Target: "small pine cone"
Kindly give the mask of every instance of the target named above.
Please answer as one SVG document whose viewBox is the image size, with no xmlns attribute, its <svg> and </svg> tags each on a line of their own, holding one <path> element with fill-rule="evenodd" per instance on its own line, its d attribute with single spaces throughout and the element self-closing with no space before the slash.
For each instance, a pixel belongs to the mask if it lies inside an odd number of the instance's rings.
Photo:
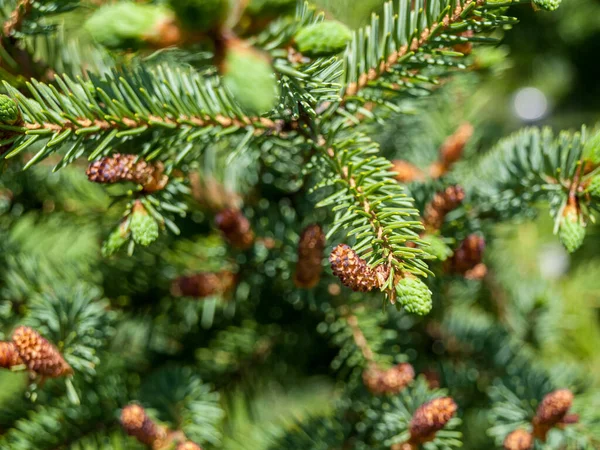
<svg viewBox="0 0 600 450">
<path fill-rule="evenodd" d="M 16 366 L 24 364 L 23 362 L 13 342 L 0 342 L 0 367 L 9 369 Z"/>
<path fill-rule="evenodd" d="M 21 121 L 21 115 L 17 103 L 13 99 L 6 95 L 0 93 L 0 123 L 8 125 L 14 125 Z"/>
<path fill-rule="evenodd" d="M 168 177 L 164 173 L 164 167 L 162 163 L 149 163 L 135 155 L 131 154 L 115 154 L 93 162 L 87 167 L 86 174 L 90 181 L 98 183 L 115 183 L 125 181 L 130 181 L 142 185 L 145 192 L 153 192 L 164 189 L 168 181 Z"/>
<path fill-rule="evenodd" d="M 420 406 L 414 413 L 409 425 L 410 434 L 412 442 L 426 442 L 432 439 L 438 431 L 442 429 L 454 415 L 457 410 L 457 406 L 453 399 L 449 397 L 441 397 L 430 401 Z"/>
<path fill-rule="evenodd" d="M 441 227 L 447 214 L 458 207 L 464 199 L 465 195 L 464 191 L 460 186 L 456 185 L 454 186 L 450 186 L 442 192 L 436 193 L 431 202 L 426 206 L 424 216 L 424 223 L 427 228 L 431 230 L 439 230 Z"/>
<path fill-rule="evenodd" d="M 454 133 L 445 140 L 440 149 L 440 162 L 446 167 L 446 171 L 461 158 L 466 145 L 471 138 L 474 132 L 473 126 L 469 123 L 462 123 Z"/>
<path fill-rule="evenodd" d="M 220 272 L 203 272 L 188 276 L 183 276 L 178 278 L 173 281 L 171 291 L 173 295 L 199 298 L 203 298 L 214 295 L 221 295 L 229 291 L 234 287 L 236 279 L 235 275 L 228 271 L 222 271 Z"/>
<path fill-rule="evenodd" d="M 329 259 L 332 268 L 333 274 L 339 278 L 344 285 L 355 291 L 366 292 L 379 287 L 386 281 L 389 271 L 385 266 L 379 266 L 374 270 L 369 267 L 364 259 L 360 258 L 352 248 L 345 244 L 338 244 L 330 254 Z"/>
<path fill-rule="evenodd" d="M 476 269 L 482 262 L 485 246 L 485 242 L 484 238 L 476 234 L 471 234 L 462 241 L 459 247 L 451 258 L 447 262 L 446 269 L 449 273 L 458 274 L 466 276 L 468 275 L 470 279 L 475 279 L 480 275 L 484 275 L 487 271 L 485 266 Z"/>
<path fill-rule="evenodd" d="M 13 331 L 12 340 L 20 357 L 29 370 L 43 376 L 52 378 L 64 376 L 72 374 L 73 370 L 65 360 L 57 349 L 37 332 L 29 327 L 21 326 Z"/>
<path fill-rule="evenodd" d="M 383 372 L 381 378 L 383 385 L 384 385 L 386 394 L 396 394 L 400 392 L 409 384 L 414 380 L 415 372 L 411 364 L 407 363 L 401 363 Z"/>
<path fill-rule="evenodd" d="M 393 166 L 391 170 L 396 173 L 396 180 L 402 183 L 408 183 L 414 181 L 423 180 L 423 174 L 421 170 L 412 164 L 406 161 L 400 160 L 392 161 Z"/>
<path fill-rule="evenodd" d="M 407 312 L 423 316 L 427 314 L 431 311 L 433 305 L 432 300 L 432 293 L 424 282 L 417 278 L 407 276 L 401 279 L 395 286 L 396 292 L 396 301 L 398 306 L 402 306 Z"/>
<path fill-rule="evenodd" d="M 319 282 L 322 270 L 322 261 L 325 244 L 325 235 L 319 225 L 314 224 L 306 227 L 302 232 L 298 246 L 298 259 L 294 280 L 296 286 L 300 288 L 309 289 L 315 286 Z"/>
<path fill-rule="evenodd" d="M 554 425 L 560 422 L 565 416 L 572 405 L 574 397 L 573 393 L 567 389 L 560 389 L 547 394 L 539 405 L 534 420 L 536 423 L 548 425 Z"/>
<path fill-rule="evenodd" d="M 124 407 L 121 413 L 120 422 L 125 432 L 129 435 L 134 437 L 140 442 L 149 446 L 153 446 L 165 440 L 167 436 L 166 430 L 152 421 L 147 415 L 143 407 L 135 404 L 131 404 Z"/>
<path fill-rule="evenodd" d="M 523 429 L 516 429 L 507 436 L 504 441 L 503 446 L 505 450 L 530 450 L 533 445 L 533 437 L 531 433 Z"/>
<path fill-rule="evenodd" d="M 176 448 L 176 450 L 203 450 L 200 446 L 195 443 L 190 441 L 186 441 L 186 442 L 179 443 Z"/>
<path fill-rule="evenodd" d="M 240 210 L 231 208 L 227 208 L 218 213 L 215 219 L 216 224 L 230 244 L 236 248 L 243 250 L 249 248 L 254 241 L 254 235 L 250 223 Z"/>
</svg>

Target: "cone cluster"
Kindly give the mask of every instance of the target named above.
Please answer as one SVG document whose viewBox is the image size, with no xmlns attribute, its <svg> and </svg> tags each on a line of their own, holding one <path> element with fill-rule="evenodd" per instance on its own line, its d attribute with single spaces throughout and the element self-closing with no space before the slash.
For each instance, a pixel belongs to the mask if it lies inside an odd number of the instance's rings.
<svg viewBox="0 0 600 450">
<path fill-rule="evenodd" d="M 98 183 L 109 184 L 127 181 L 136 183 L 143 186 L 144 191 L 149 192 L 153 192 L 161 190 L 165 187 L 168 181 L 168 177 L 164 173 L 164 167 L 162 163 L 149 163 L 133 154 L 114 154 L 93 162 L 88 167 L 86 173 L 90 181 Z"/>
<path fill-rule="evenodd" d="M 325 235 L 318 224 L 314 224 L 306 227 L 302 232 L 298 246 L 298 259 L 294 280 L 297 287 L 307 289 L 314 287 L 319 282 L 322 271 L 322 261 L 325 245 Z"/>
<path fill-rule="evenodd" d="M 389 269 L 384 266 L 379 266 L 375 269 L 370 268 L 364 259 L 360 258 L 352 248 L 345 244 L 338 244 L 330 254 L 329 259 L 332 268 L 333 274 L 339 278 L 344 285 L 355 291 L 362 292 L 367 292 L 379 287 L 384 283 L 389 273 Z"/>
<path fill-rule="evenodd" d="M 425 207 L 424 220 L 425 227 L 431 230 L 439 230 L 441 227 L 447 214 L 458 207 L 464 199 L 465 195 L 464 191 L 461 186 L 456 185 L 454 186 L 450 186 L 442 192 L 436 193 L 431 202 Z"/>
<path fill-rule="evenodd" d="M 530 450 L 533 446 L 533 437 L 531 433 L 524 429 L 519 428 L 515 430 L 508 435 L 503 442 L 503 446 L 505 450 Z"/>
<path fill-rule="evenodd" d="M 235 284 L 235 275 L 231 272 L 225 270 L 220 272 L 203 272 L 192 275 L 179 277 L 172 282 L 171 292 L 176 296 L 182 296 L 198 298 L 204 298 L 215 295 L 221 295 L 231 290 Z"/>
<path fill-rule="evenodd" d="M 56 348 L 36 331 L 26 326 L 21 326 L 14 330 L 12 337 L 12 342 L 2 342 L 0 346 L 0 366 L 9 368 L 23 364 L 31 371 L 44 377 L 55 378 L 72 374 L 73 370 Z"/>
<path fill-rule="evenodd" d="M 136 438 L 139 442 L 152 447 L 158 447 L 164 442 L 167 437 L 167 433 L 165 429 L 152 421 L 147 415 L 143 407 L 136 404 L 131 404 L 124 407 L 121 413 L 120 423 L 127 434 Z"/>
<path fill-rule="evenodd" d="M 248 220 L 239 209 L 227 208 L 218 213 L 215 219 L 216 225 L 230 244 L 234 247 L 243 250 L 249 248 L 254 241 L 254 233 Z"/>
<path fill-rule="evenodd" d="M 462 241 L 458 249 L 455 250 L 453 255 L 447 262 L 446 270 L 450 273 L 462 275 L 470 279 L 481 279 L 487 272 L 485 266 L 482 262 L 485 249 L 485 239 L 477 234 L 471 234 Z"/>
<path fill-rule="evenodd" d="M 457 410 L 457 406 L 453 399 L 449 397 L 441 397 L 430 401 L 420 406 L 414 413 L 409 425 L 410 439 L 412 443 L 421 443 L 430 441 L 435 437 L 435 433 L 442 429 L 454 415 Z"/>
<path fill-rule="evenodd" d="M 363 373 L 363 382 L 369 391 L 375 395 L 396 394 L 400 392 L 409 384 L 414 380 L 415 374 L 413 367 L 407 363 L 401 363 L 387 370 L 383 370 L 376 366 L 372 366 L 366 369 Z"/>
</svg>

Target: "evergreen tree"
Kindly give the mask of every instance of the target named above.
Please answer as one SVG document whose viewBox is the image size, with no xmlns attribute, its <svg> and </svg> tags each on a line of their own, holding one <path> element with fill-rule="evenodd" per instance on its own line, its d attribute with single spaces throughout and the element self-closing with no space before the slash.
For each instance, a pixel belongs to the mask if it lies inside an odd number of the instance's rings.
<svg viewBox="0 0 600 450">
<path fill-rule="evenodd" d="M 0 98 L 0 449 L 291 449 L 571 449 L 600 449 L 600 406 L 597 238 L 594 216 L 600 206 L 600 131 L 582 126 L 573 132 L 528 127 L 500 139 L 488 120 L 495 107 L 485 89 L 506 69 L 506 49 L 498 44 L 518 21 L 512 11 L 525 8 L 550 16 L 561 0 L 401 0 L 385 3 L 366 26 L 354 30 L 308 2 L 292 0 L 172 0 L 168 1 L 0 0 L 0 75 L 4 81 Z M 554 234 L 549 249 L 559 256 L 537 263 L 538 248 L 548 230 Z M 557 279 L 541 272 L 562 272 L 549 264 L 567 260 L 574 253 L 569 276 Z"/>
</svg>

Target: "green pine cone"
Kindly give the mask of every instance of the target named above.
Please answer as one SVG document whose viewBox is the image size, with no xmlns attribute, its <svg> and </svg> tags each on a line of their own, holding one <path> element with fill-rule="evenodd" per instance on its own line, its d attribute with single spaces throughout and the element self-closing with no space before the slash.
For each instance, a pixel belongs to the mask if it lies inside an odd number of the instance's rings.
<svg viewBox="0 0 600 450">
<path fill-rule="evenodd" d="M 561 4 L 561 0 L 533 0 L 534 5 L 535 5 L 540 8 L 549 11 L 553 11 L 559 8 L 560 4 Z"/>
<path fill-rule="evenodd" d="M 135 206 L 130 223 L 130 228 L 133 240 L 138 244 L 144 246 L 148 246 L 158 238 L 159 234 L 159 226 L 155 219 L 149 215 L 144 208 Z"/>
<path fill-rule="evenodd" d="M 128 242 L 129 233 L 127 230 L 123 230 L 121 225 L 111 233 L 105 241 L 102 247 L 102 256 L 106 257 L 110 256 L 116 253 L 124 244 Z"/>
<path fill-rule="evenodd" d="M 269 111 L 276 105 L 279 97 L 279 87 L 273 70 L 269 60 L 256 50 L 238 45 L 234 45 L 227 52 L 223 81 L 225 85 L 233 95 L 235 99 L 246 112 L 259 115 Z"/>
<path fill-rule="evenodd" d="M 426 234 L 421 238 L 430 245 L 427 247 L 423 247 L 423 250 L 433 256 L 440 261 L 444 261 L 450 257 L 453 253 L 449 246 L 439 236 L 430 234 Z"/>
<path fill-rule="evenodd" d="M 600 198 L 600 175 L 595 175 L 591 180 L 586 190 L 589 194 L 593 196 L 593 197 Z"/>
<path fill-rule="evenodd" d="M 177 16 L 182 25 L 189 30 L 200 32 L 204 32 L 209 30 L 218 28 L 226 19 L 229 11 L 229 0 L 170 0 L 169 4 Z"/>
<path fill-rule="evenodd" d="M 104 46 L 111 49 L 137 49 L 159 40 L 160 24 L 170 22 L 173 18 L 172 12 L 166 8 L 154 5 L 128 2 L 119 2 L 114 4 L 108 4 L 98 9 L 85 23 L 85 27 L 95 40 Z"/>
<path fill-rule="evenodd" d="M 575 212 L 568 212 L 562 219 L 559 229 L 558 236 L 560 241 L 570 254 L 575 251 L 582 245 L 585 235 L 585 226 L 580 219 L 578 214 Z"/>
<path fill-rule="evenodd" d="M 345 25 L 336 21 L 327 20 L 325 21 L 307 26 L 299 30 L 295 37 L 296 44 L 299 51 L 308 56 L 324 56 L 338 53 L 344 50 L 348 42 L 352 36 L 351 30 Z"/>
<path fill-rule="evenodd" d="M 20 112 L 16 103 L 13 99 L 4 94 L 0 94 L 0 123 L 8 125 L 12 125 L 16 123 L 20 120 Z"/>
<path fill-rule="evenodd" d="M 401 280 L 396 286 L 397 300 L 397 304 L 403 307 L 408 312 L 423 316 L 429 313 L 432 308 L 432 293 L 426 285 L 420 280 L 416 278 L 406 277 Z"/>
</svg>

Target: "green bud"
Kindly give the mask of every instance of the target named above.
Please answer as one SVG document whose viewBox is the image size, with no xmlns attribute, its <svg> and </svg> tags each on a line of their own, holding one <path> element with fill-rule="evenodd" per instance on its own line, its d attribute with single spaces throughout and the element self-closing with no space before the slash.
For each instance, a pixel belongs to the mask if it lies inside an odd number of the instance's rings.
<svg viewBox="0 0 600 450">
<path fill-rule="evenodd" d="M 159 234 L 159 226 L 155 219 L 148 214 L 141 204 L 136 204 L 131 217 L 130 228 L 133 240 L 138 244 L 144 246 L 148 246 L 158 238 Z"/>
<path fill-rule="evenodd" d="M 129 231 L 124 227 L 125 221 L 111 233 L 105 241 L 102 247 L 102 255 L 106 257 L 110 256 L 116 253 L 124 244 L 128 242 L 129 235 Z"/>
<path fill-rule="evenodd" d="M 234 44 L 228 50 L 225 63 L 223 82 L 232 94 L 234 98 L 246 112 L 259 115 L 269 111 L 276 105 L 279 97 L 279 90 L 276 78 L 269 60 L 259 52 L 251 48 L 245 47 L 240 44 Z"/>
<path fill-rule="evenodd" d="M 583 158 L 589 161 L 594 164 L 600 164 L 600 130 L 596 130 L 596 132 L 589 137 L 586 142 L 584 147 L 583 154 Z"/>
<path fill-rule="evenodd" d="M 13 125 L 20 120 L 20 112 L 16 103 L 13 99 L 4 94 L 0 94 L 0 123 L 8 125 Z"/>
<path fill-rule="evenodd" d="M 558 235 L 560 241 L 569 253 L 573 253 L 575 251 L 582 245 L 585 235 L 585 225 L 579 216 L 576 210 L 568 210 L 561 220 Z"/>
<path fill-rule="evenodd" d="M 430 312 L 432 308 L 432 293 L 424 282 L 417 278 L 407 277 L 401 280 L 396 286 L 397 299 L 397 305 L 402 306 L 408 312 L 423 316 Z"/>
<path fill-rule="evenodd" d="M 348 42 L 352 36 L 351 30 L 345 25 L 339 22 L 327 20 L 325 21 L 307 26 L 299 30 L 295 37 L 296 46 L 300 52 L 309 56 L 324 56 L 338 53 L 344 50 Z"/>
<path fill-rule="evenodd" d="M 120 2 L 113 4 L 108 4 L 98 9 L 87 21 L 84 26 L 96 41 L 108 48 L 115 49 L 139 49 L 150 43 L 158 43 L 160 40 L 161 24 L 167 23 L 173 20 L 172 12 L 166 8 L 154 5 L 128 2 Z"/>
<path fill-rule="evenodd" d="M 440 261 L 444 261 L 450 257 L 453 253 L 449 246 L 444 242 L 442 238 L 436 235 L 431 234 L 426 234 L 421 238 L 430 245 L 422 249 Z"/>
<path fill-rule="evenodd" d="M 560 4 L 561 4 L 561 0 L 533 0 L 533 4 L 538 7 L 545 10 L 549 11 L 553 11 L 559 8 Z"/>
<path fill-rule="evenodd" d="M 169 4 L 184 27 L 195 32 L 204 32 L 209 30 L 218 28 L 226 19 L 229 11 L 229 0 L 170 0 Z"/>
</svg>

